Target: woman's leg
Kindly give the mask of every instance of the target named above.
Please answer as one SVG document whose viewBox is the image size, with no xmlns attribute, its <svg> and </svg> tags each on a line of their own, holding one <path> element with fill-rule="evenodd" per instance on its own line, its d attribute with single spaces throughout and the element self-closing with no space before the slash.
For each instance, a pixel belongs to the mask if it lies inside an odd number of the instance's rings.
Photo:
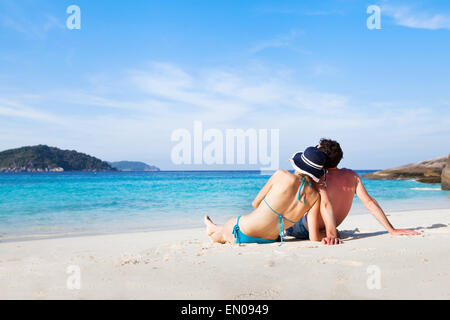
<svg viewBox="0 0 450 320">
<path fill-rule="evenodd" d="M 206 227 L 206 232 L 213 242 L 222 243 L 222 244 L 227 242 L 234 243 L 234 239 L 233 230 L 237 220 L 237 217 L 231 219 L 226 222 L 222 227 L 217 225 L 213 223 L 209 216 L 205 216 L 204 220 Z"/>
</svg>

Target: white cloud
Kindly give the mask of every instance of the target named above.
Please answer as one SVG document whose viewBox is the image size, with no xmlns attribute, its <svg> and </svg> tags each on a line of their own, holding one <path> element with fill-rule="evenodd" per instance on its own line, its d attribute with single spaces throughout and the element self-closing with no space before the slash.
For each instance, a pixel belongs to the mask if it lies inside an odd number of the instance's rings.
<svg viewBox="0 0 450 320">
<path fill-rule="evenodd" d="M 402 26 L 413 28 L 432 30 L 445 29 L 450 30 L 450 14 L 434 13 L 425 12 L 425 11 L 418 12 L 411 7 L 405 6 L 398 6 L 384 5 L 381 9 L 381 14 L 386 15 L 392 17 L 395 23 Z"/>
<path fill-rule="evenodd" d="M 63 22 L 56 18 L 50 15 L 46 15 L 42 21 L 36 22 L 32 22 L 25 18 L 21 18 L 5 16 L 0 16 L 2 23 L 3 27 L 11 29 L 23 34 L 28 37 L 34 39 L 44 39 L 49 31 L 56 29 L 63 30 L 64 26 Z"/>
<path fill-rule="evenodd" d="M 64 123 L 63 119 L 60 118 L 50 113 L 31 107 L 25 106 L 15 101 L 9 101 L 5 99 L 0 98 L 0 116 L 11 118 L 21 118 L 39 121 L 45 122 L 56 123 Z"/>
<path fill-rule="evenodd" d="M 89 77 L 88 89 L 76 88 L 70 90 L 54 88 L 49 92 L 32 93 L 16 91 L 13 97 L 0 87 L 0 126 L 5 137 L 14 137 L 14 142 L 20 145 L 29 145 L 31 141 L 84 151 L 108 160 L 134 160 L 158 159 L 154 163 L 164 168 L 172 168 L 169 162 L 171 145 L 170 136 L 173 130 L 184 128 L 191 130 L 194 120 L 201 120 L 206 128 L 230 129 L 235 128 L 280 129 L 281 147 L 280 160 L 305 146 L 316 143 L 318 139 L 324 136 L 354 143 L 361 140 L 372 145 L 374 154 L 381 149 L 386 142 L 393 141 L 404 144 L 405 141 L 424 142 L 431 136 L 440 136 L 436 129 L 449 127 L 449 122 L 435 113 L 431 108 L 399 106 L 399 102 L 362 102 L 363 108 L 351 97 L 306 86 L 292 72 L 262 66 L 232 69 L 226 68 L 187 70 L 170 63 L 151 63 L 148 68 L 124 71 L 120 74 L 96 76 Z M 93 81 L 100 81 L 101 87 L 91 85 Z"/>
<path fill-rule="evenodd" d="M 25 9 L 20 1 L 4 1 L 0 1 L 0 28 L 6 28 L 22 34 L 29 39 L 37 39 L 41 40 L 45 38 L 48 32 L 55 29 L 64 30 L 65 26 L 64 15 L 59 18 L 45 11 L 42 4 L 34 3 L 29 3 L 27 9 Z"/>
<path fill-rule="evenodd" d="M 296 30 L 291 30 L 288 34 L 280 35 L 268 40 L 259 41 L 252 46 L 250 50 L 251 53 L 257 53 L 270 48 L 280 48 L 291 47 L 295 41 L 303 32 Z M 309 54 L 310 52 L 303 50 L 304 53 Z M 295 50 L 299 51 L 298 49 Z"/>
<path fill-rule="evenodd" d="M 285 108 L 295 111 L 308 110 L 317 114 L 340 111 L 346 106 L 349 98 L 336 94 L 324 93 L 311 88 L 306 88 L 284 73 L 271 70 L 265 70 L 261 68 L 256 70 L 249 68 L 245 70 L 226 70 L 220 69 L 195 71 L 189 73 L 176 67 L 163 64 L 154 64 L 150 69 L 130 73 L 132 82 L 141 90 L 153 98 L 159 98 L 165 101 L 170 101 L 174 104 L 186 107 L 192 115 L 197 113 L 199 117 L 218 118 L 229 121 L 246 116 L 251 116 L 269 108 L 273 110 L 279 110 Z"/>
</svg>

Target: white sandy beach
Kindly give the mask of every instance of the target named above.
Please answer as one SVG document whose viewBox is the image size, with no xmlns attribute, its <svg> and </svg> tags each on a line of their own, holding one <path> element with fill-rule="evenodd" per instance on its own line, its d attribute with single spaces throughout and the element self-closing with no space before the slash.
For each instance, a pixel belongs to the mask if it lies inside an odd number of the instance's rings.
<svg viewBox="0 0 450 320">
<path fill-rule="evenodd" d="M 93 236 L 0 243 L 0 299 L 7 299 L 450 299 L 450 209 L 443 210 L 417 211 L 389 213 L 391 222 L 398 228 L 412 228 L 421 232 L 421 236 L 409 237 L 393 237 L 386 233 L 370 214 L 350 216 L 339 229 L 346 240 L 342 246 L 330 247 L 308 241 L 285 241 L 281 248 L 277 244 L 223 245 L 210 243 L 203 229 L 178 230 Z M 81 273 L 81 289 L 72 290 L 67 289 L 68 266 L 79 266 Z M 367 281 L 373 280 L 378 269 L 381 288 L 368 288 Z"/>
</svg>

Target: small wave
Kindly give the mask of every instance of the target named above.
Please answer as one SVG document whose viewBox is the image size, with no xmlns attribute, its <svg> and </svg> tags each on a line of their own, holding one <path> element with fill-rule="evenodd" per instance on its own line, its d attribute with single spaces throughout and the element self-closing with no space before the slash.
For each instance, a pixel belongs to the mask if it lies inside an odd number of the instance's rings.
<svg viewBox="0 0 450 320">
<path fill-rule="evenodd" d="M 441 188 L 420 188 L 416 187 L 418 188 L 409 188 L 412 190 L 427 191 L 441 191 Z"/>
</svg>

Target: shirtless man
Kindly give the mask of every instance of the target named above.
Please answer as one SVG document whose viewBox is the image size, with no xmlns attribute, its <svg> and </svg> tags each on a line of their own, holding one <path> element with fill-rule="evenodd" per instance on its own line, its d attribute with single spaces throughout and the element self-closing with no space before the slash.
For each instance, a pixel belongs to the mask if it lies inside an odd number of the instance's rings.
<svg viewBox="0 0 450 320">
<path fill-rule="evenodd" d="M 336 237 L 330 241 L 325 237 L 326 222 L 324 222 L 324 217 L 329 220 L 330 214 L 326 212 L 327 208 L 332 207 L 332 217 L 335 220 L 328 224 L 339 226 L 347 216 L 351 208 L 355 193 L 363 204 L 369 211 L 391 235 L 419 235 L 419 233 L 408 229 L 395 229 L 391 224 L 377 201 L 368 194 L 359 176 L 353 171 L 349 169 L 338 169 L 337 166 L 344 155 L 339 144 L 335 141 L 326 139 L 322 139 L 318 148 L 322 150 L 329 157 L 325 165 L 328 169 L 325 182 L 322 186 L 318 185 L 322 198 L 321 202 L 330 202 L 316 206 L 297 223 L 292 227 L 286 230 L 286 234 L 301 239 L 308 239 L 312 241 L 321 241 L 327 244 L 338 244 L 342 242 Z M 337 231 L 330 230 L 326 233 L 332 233 L 338 235 Z M 326 193 L 326 198 L 322 195 Z"/>
<path fill-rule="evenodd" d="M 283 240 L 284 229 L 290 227 L 300 220 L 305 213 L 316 207 L 329 203 L 325 193 L 322 195 L 326 198 L 321 203 L 319 193 L 313 185 L 313 182 L 318 182 L 325 174 L 324 165 L 328 158 L 323 151 L 315 147 L 309 147 L 302 153 L 296 153 L 290 161 L 295 170 L 294 174 L 284 170 L 277 171 L 268 181 L 258 194 L 252 204 L 255 210 L 249 214 L 230 219 L 222 226 L 215 225 L 207 215 L 205 218 L 206 232 L 213 242 L 224 243 L 271 243 Z M 337 230 L 332 222 L 333 210 L 325 209 L 324 214 L 325 221 L 329 221 L 330 230 Z M 334 241 L 333 234 L 327 241 Z"/>
</svg>

